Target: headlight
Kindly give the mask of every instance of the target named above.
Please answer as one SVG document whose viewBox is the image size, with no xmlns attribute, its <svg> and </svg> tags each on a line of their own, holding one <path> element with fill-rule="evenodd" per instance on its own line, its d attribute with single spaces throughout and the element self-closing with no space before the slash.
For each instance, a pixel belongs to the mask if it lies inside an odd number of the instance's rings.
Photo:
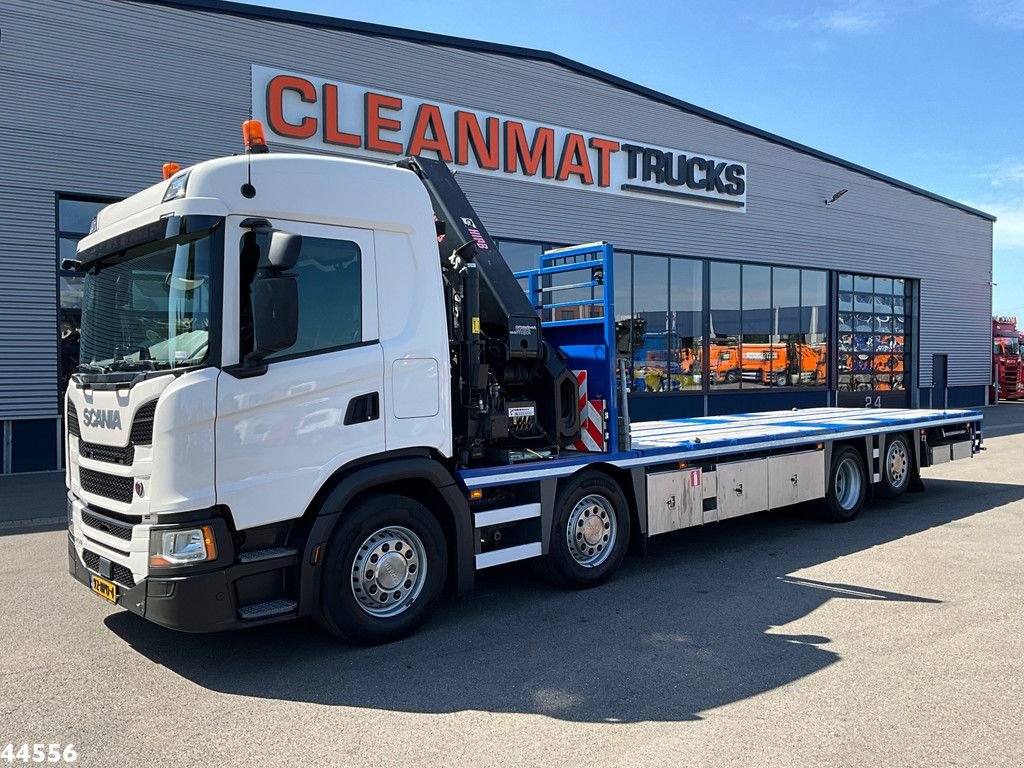
<svg viewBox="0 0 1024 768">
<path fill-rule="evenodd" d="M 152 531 L 150 541 L 150 566 L 158 568 L 185 565 L 213 560 L 217 557 L 213 526 L 205 525 L 195 529 L 177 529 L 173 530 L 159 529 Z"/>
</svg>

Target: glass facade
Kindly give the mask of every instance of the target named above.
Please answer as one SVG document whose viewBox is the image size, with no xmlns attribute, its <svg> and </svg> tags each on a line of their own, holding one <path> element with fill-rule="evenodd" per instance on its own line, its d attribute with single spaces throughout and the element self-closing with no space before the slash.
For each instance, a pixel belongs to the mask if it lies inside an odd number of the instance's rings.
<svg viewBox="0 0 1024 768">
<path fill-rule="evenodd" d="M 906 353 L 909 348 L 911 326 L 909 322 L 912 282 L 899 278 L 840 273 L 838 277 L 837 322 L 837 389 L 841 392 L 899 392 L 906 390 L 909 380 L 909 360 Z"/>
<path fill-rule="evenodd" d="M 60 357 L 59 402 L 63 403 L 63 397 L 68 381 L 78 364 L 79 356 L 81 313 L 83 290 L 83 276 L 61 269 L 63 259 L 74 259 L 78 241 L 88 233 L 93 219 L 100 210 L 113 201 L 60 196 L 57 201 L 57 228 L 58 314 Z"/>
<path fill-rule="evenodd" d="M 616 251 L 615 256 L 615 306 L 618 356 L 627 362 L 629 389 L 636 394 L 748 391 L 838 390 L 840 394 L 862 392 L 904 393 L 908 385 L 913 280 L 832 272 L 835 287 L 830 290 L 830 273 L 825 270 L 742 263 Z M 501 241 L 501 251 L 515 271 L 535 267 L 548 245 Z M 564 292 L 559 301 L 600 297 L 592 287 L 585 297 L 578 288 Z M 886 404 L 901 404 L 890 396 Z"/>
</svg>

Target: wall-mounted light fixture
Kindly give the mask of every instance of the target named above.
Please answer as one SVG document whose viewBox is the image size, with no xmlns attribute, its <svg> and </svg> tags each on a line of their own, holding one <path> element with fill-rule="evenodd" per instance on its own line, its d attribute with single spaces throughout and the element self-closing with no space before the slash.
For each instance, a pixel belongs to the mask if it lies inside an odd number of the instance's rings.
<svg viewBox="0 0 1024 768">
<path fill-rule="evenodd" d="M 825 205 L 827 206 L 833 204 L 837 201 L 844 195 L 848 192 L 848 189 L 840 189 L 832 195 L 830 199 L 825 199 Z"/>
</svg>

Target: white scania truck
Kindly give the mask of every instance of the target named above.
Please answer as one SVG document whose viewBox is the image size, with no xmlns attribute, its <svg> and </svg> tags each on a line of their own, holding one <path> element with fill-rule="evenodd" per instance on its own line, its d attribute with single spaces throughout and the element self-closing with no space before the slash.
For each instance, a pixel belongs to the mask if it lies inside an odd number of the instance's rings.
<svg viewBox="0 0 1024 768">
<path fill-rule="evenodd" d="M 69 569 L 99 596 L 165 627 L 209 632 L 311 615 L 329 631 L 358 642 L 384 642 L 406 635 L 422 622 L 446 587 L 465 594 L 479 569 L 532 557 L 554 581 L 577 588 L 601 584 L 648 536 L 819 498 L 826 518 L 850 521 L 871 495 L 894 496 L 920 484 L 919 468 L 972 455 L 981 449 L 981 414 L 970 411 L 823 409 L 630 423 L 616 353 L 611 246 L 601 243 L 547 252 L 536 269 L 513 276 L 446 166 L 415 157 L 391 166 L 320 156 L 270 155 L 255 134 L 248 155 L 202 162 L 102 211 L 68 267 L 84 274 L 80 364 L 66 395 Z"/>
</svg>

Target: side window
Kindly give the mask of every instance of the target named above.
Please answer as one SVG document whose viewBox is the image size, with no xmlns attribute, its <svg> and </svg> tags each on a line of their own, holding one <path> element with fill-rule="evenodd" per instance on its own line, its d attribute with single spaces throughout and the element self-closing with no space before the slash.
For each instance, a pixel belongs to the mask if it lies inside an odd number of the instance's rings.
<svg viewBox="0 0 1024 768">
<path fill-rule="evenodd" d="M 296 344 L 267 357 L 268 362 L 283 357 L 327 351 L 362 341 L 361 252 L 355 242 L 304 236 L 298 262 L 291 272 L 298 278 L 299 320 Z M 243 236 L 241 243 L 240 286 L 249 286 L 255 274 L 260 251 L 266 246 L 266 235 L 249 233 Z M 243 358 L 253 347 L 252 317 L 249 290 L 243 288 L 240 305 L 240 351 Z"/>
</svg>

